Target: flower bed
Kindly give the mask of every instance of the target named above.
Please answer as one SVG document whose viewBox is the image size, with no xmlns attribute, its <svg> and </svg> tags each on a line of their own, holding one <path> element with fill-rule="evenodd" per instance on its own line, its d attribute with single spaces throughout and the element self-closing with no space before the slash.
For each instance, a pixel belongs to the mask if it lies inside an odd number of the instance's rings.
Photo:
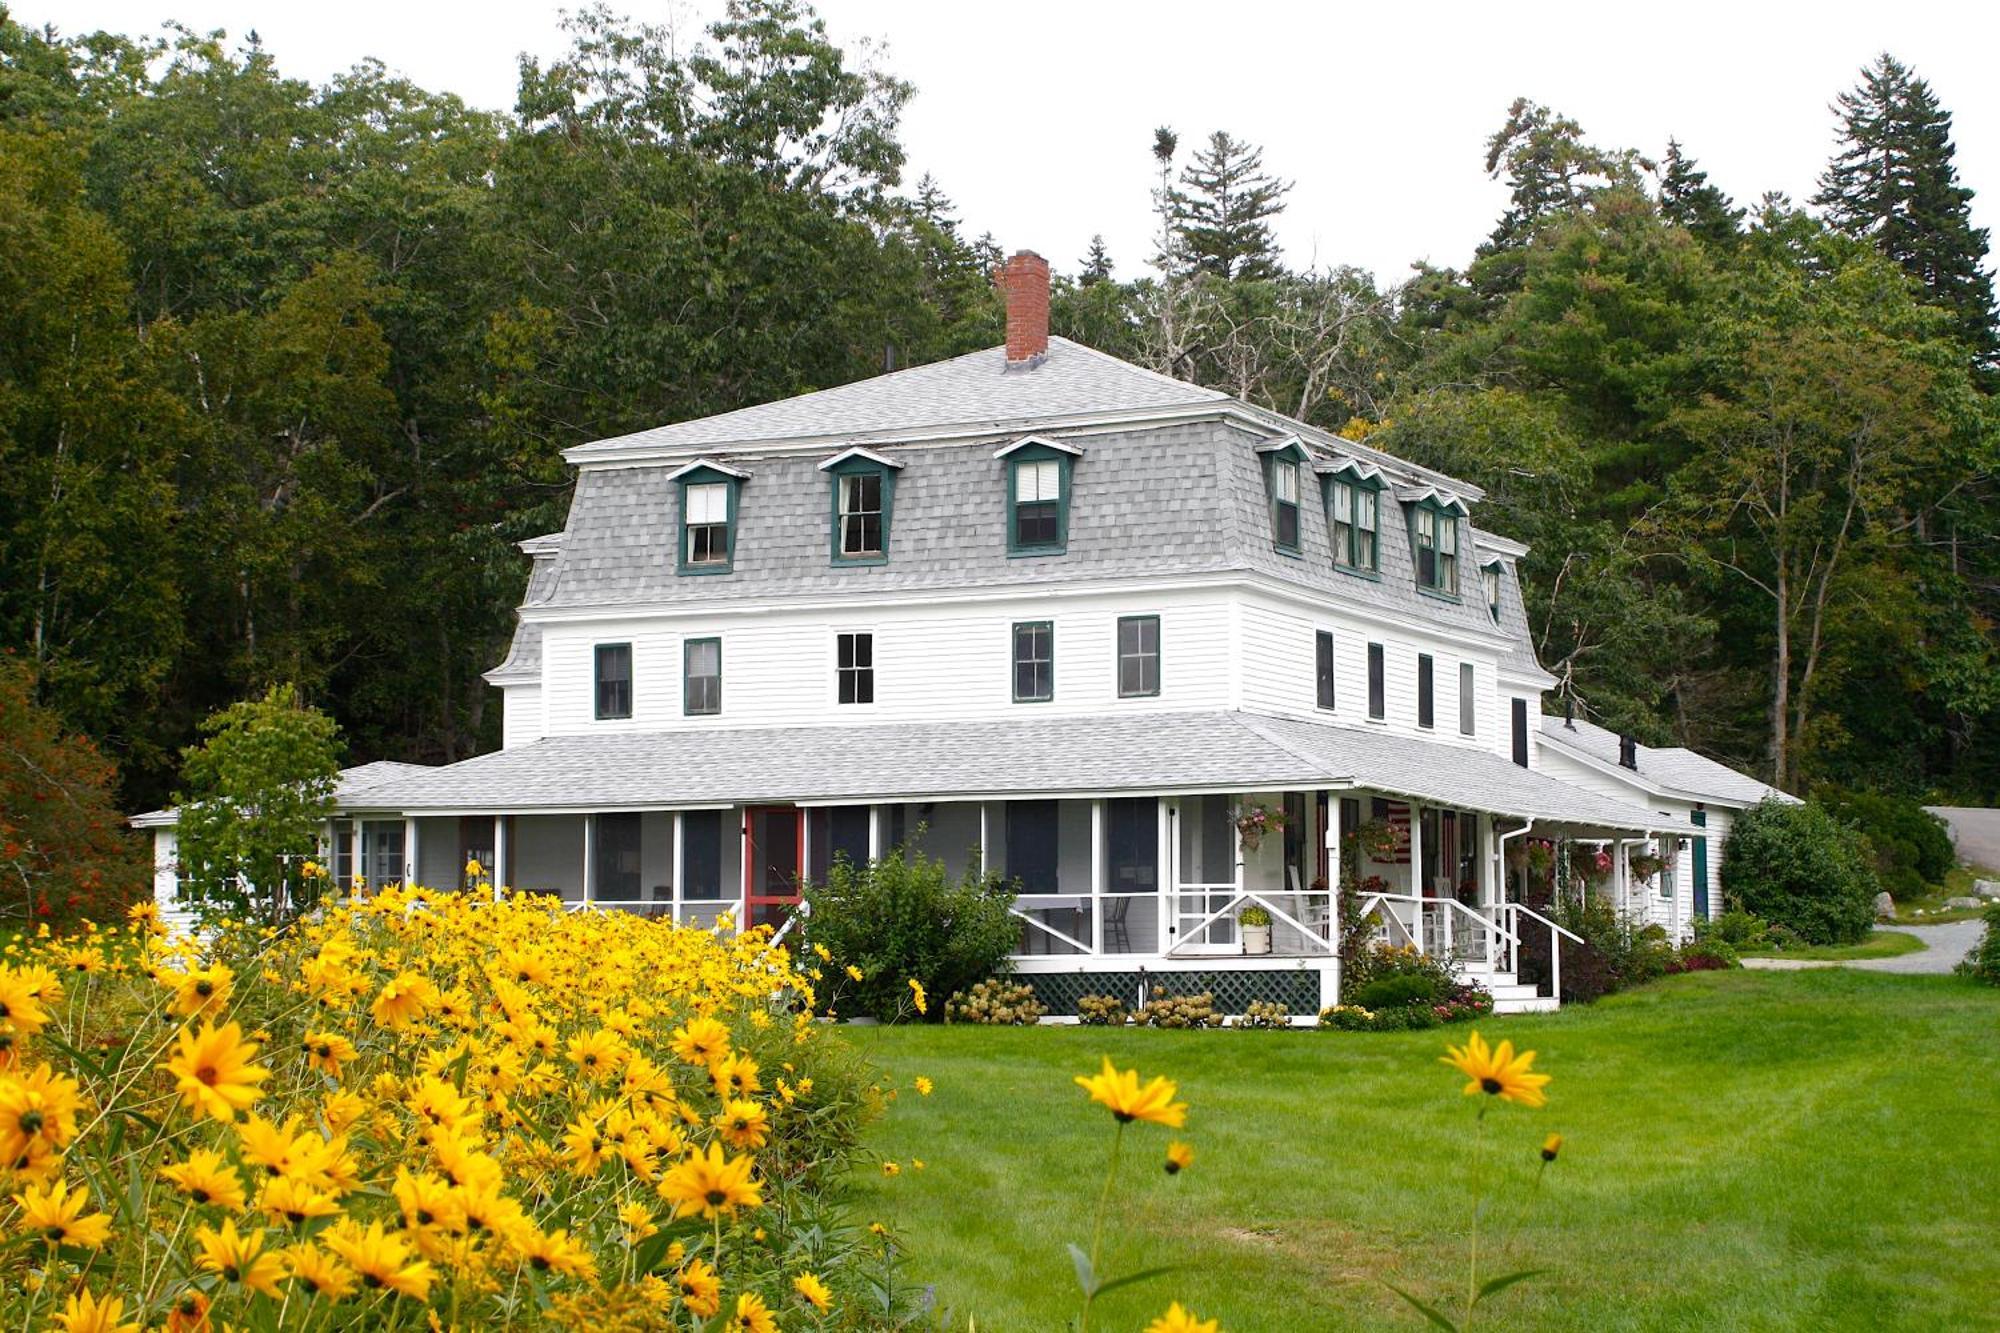
<svg viewBox="0 0 2000 1333">
<path fill-rule="evenodd" d="M 761 929 L 732 937 L 614 913 L 569 913 L 532 899 L 493 902 L 399 890 L 282 933 L 225 925 L 207 945 L 167 941 L 143 912 L 131 928 L 13 948 L 0 976 L 0 1317 L 15 1327 L 522 1327 L 689 1328 L 726 1312 L 732 1328 L 883 1327 L 906 1312 L 883 1307 L 895 1248 L 884 1232 L 849 1228 L 827 1202 L 828 1187 L 856 1155 L 858 1130 L 882 1103 L 847 1046 L 810 1018 L 811 987 Z"/>
</svg>

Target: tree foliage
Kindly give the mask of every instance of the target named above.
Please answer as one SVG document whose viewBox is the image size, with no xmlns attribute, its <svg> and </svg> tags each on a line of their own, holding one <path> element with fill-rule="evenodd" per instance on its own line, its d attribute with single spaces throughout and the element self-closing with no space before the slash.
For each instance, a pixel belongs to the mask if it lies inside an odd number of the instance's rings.
<svg viewBox="0 0 2000 1333">
<path fill-rule="evenodd" d="M 1790 929 L 1807 943 L 1824 945 L 1855 944 L 1866 935 L 1874 919 L 1873 900 L 1880 886 L 1865 855 L 1862 838 L 1817 803 L 1786 803 L 1771 798 L 1739 814 L 1724 843 L 1719 879 L 1731 906 Z"/>
</svg>

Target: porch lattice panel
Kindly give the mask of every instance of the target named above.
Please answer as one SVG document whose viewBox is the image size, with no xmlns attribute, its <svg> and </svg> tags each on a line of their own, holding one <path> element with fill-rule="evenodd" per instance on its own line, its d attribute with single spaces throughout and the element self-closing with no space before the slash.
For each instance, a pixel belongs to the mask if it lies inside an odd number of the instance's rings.
<svg viewBox="0 0 2000 1333">
<path fill-rule="evenodd" d="M 1278 1003 L 1295 1015 L 1312 1015 L 1319 1010 L 1319 975 L 1314 970 L 1286 969 L 1193 971 L 1135 971 L 1029 974 L 1018 975 L 1015 979 L 1031 987 L 1051 1016 L 1075 1016 L 1079 999 L 1085 995 L 1113 995 L 1134 1009 L 1158 988 L 1171 997 L 1212 993 L 1217 1012 L 1233 1015 L 1242 1014 L 1253 999 Z"/>
</svg>

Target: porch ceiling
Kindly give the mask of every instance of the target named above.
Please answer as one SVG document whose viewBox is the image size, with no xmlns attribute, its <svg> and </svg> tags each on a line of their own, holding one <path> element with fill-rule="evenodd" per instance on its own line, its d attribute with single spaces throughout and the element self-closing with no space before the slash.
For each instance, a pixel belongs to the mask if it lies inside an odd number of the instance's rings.
<svg viewBox="0 0 2000 1333">
<path fill-rule="evenodd" d="M 785 728 L 696 728 L 659 732 L 557 736 L 439 768 L 410 770 L 368 786 L 365 808 L 408 813 L 663 808 L 762 802 L 855 802 L 1096 794 L 1363 788 L 1493 813 L 1596 828 L 1628 830 L 1675 828 L 1671 819 L 1522 768 L 1484 751 L 1365 729 L 1241 712 L 1217 711 Z"/>
</svg>

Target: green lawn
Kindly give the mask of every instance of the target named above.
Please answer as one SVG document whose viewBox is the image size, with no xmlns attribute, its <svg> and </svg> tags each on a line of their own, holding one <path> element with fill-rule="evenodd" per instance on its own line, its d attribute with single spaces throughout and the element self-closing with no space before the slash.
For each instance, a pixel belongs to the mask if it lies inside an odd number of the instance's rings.
<svg viewBox="0 0 2000 1333">
<path fill-rule="evenodd" d="M 1936 924 L 1977 918 L 1983 914 L 1983 908 L 1952 908 L 1945 905 L 1947 898 L 1972 896 L 1974 879 L 2000 879 L 2000 872 L 1985 867 L 1961 865 L 1948 872 L 1944 883 L 1920 897 L 1897 901 L 1895 924 Z"/>
<path fill-rule="evenodd" d="M 2000 1133 L 2000 994 L 1949 979 L 1828 971 L 1693 974 L 1560 1014 L 1485 1021 L 1485 1033 L 1534 1047 L 1554 1080 L 1545 1110 L 1495 1106 L 1487 1137 L 1513 1174 L 1487 1214 L 1486 1273 L 1533 1266 L 1551 1270 L 1481 1309 L 1488 1326 L 1546 1329 L 1992 1328 L 2000 1307 Z M 1104 1269 L 1176 1265 L 1168 1277 L 1106 1296 L 1091 1327 L 1133 1332 L 1175 1296 L 1231 1333 L 1416 1325 L 1378 1277 L 1438 1299 L 1463 1290 L 1473 1104 L 1436 1056 L 1466 1029 L 1404 1034 L 1261 1033 L 899 1027 L 852 1030 L 853 1039 L 905 1090 L 918 1074 L 936 1081 L 933 1097 L 902 1093 L 872 1138 L 905 1171 L 859 1185 L 862 1214 L 892 1223 L 908 1244 L 913 1278 L 936 1285 L 939 1301 L 986 1333 L 1040 1333 L 1064 1327 L 1076 1299 L 1064 1242 L 1085 1239 L 1111 1136 L 1110 1118 L 1070 1082 L 1102 1056 L 1178 1079 L 1198 1162 L 1177 1179 L 1158 1169 L 1168 1131 L 1133 1127 Z M 1552 1129 L 1569 1141 L 1539 1192 L 1530 1189 L 1535 1145 Z"/>
<path fill-rule="evenodd" d="M 1921 951 L 1927 946 L 1916 936 L 1894 930 L 1874 930 L 1858 944 L 1842 946 L 1803 946 L 1781 950 L 1745 950 L 1743 956 L 1752 957 L 1831 961 L 1849 961 L 1891 957 Z"/>
</svg>

